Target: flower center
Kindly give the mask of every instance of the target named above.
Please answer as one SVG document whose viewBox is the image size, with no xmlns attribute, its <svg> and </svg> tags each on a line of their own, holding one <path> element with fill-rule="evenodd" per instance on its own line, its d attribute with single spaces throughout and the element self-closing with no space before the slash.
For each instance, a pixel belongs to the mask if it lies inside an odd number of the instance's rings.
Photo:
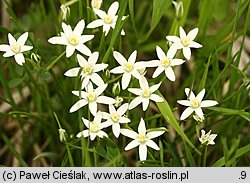
<svg viewBox="0 0 250 183">
<path fill-rule="evenodd" d="M 84 66 L 85 73 L 90 74 L 92 71 L 92 67 L 90 66 L 86 66 L 85 68 Z"/>
<path fill-rule="evenodd" d="M 145 98 L 146 98 L 150 97 L 151 93 L 149 89 L 145 89 L 142 93 Z"/>
<path fill-rule="evenodd" d="M 119 119 L 119 115 L 116 113 L 114 113 L 111 117 L 114 122 L 117 122 Z"/>
<path fill-rule="evenodd" d="M 20 43 L 15 42 L 17 43 L 12 44 L 11 47 L 13 52 L 18 53 L 20 52 L 21 48 L 19 44 Z"/>
<path fill-rule="evenodd" d="M 131 63 L 127 63 L 126 65 L 125 63 L 125 69 L 128 73 L 129 72 L 133 69 L 133 65 Z"/>
<path fill-rule="evenodd" d="M 94 121 L 90 127 L 90 131 L 93 133 L 97 133 L 100 129 L 99 124 Z"/>
<path fill-rule="evenodd" d="M 192 99 L 191 102 L 192 107 L 195 108 L 199 107 L 199 101 L 196 99 Z"/>
<path fill-rule="evenodd" d="M 162 65 L 166 67 L 169 66 L 170 62 L 168 58 L 164 58 L 162 61 Z"/>
<path fill-rule="evenodd" d="M 78 39 L 73 35 L 72 35 L 69 40 L 70 44 L 75 45 L 79 44 L 78 43 Z"/>
<path fill-rule="evenodd" d="M 95 93 L 93 92 L 89 92 L 88 95 L 88 100 L 89 102 L 93 102 L 96 98 Z"/>
<path fill-rule="evenodd" d="M 108 15 L 106 15 L 104 19 L 104 22 L 108 24 L 110 24 L 114 21 L 113 20 L 112 16 Z"/>
<path fill-rule="evenodd" d="M 188 46 L 190 42 L 190 39 L 187 37 L 182 39 L 182 43 L 184 46 Z"/>
<path fill-rule="evenodd" d="M 139 134 L 138 139 L 139 142 L 142 143 L 146 142 L 147 139 L 145 135 L 143 134 Z"/>
</svg>

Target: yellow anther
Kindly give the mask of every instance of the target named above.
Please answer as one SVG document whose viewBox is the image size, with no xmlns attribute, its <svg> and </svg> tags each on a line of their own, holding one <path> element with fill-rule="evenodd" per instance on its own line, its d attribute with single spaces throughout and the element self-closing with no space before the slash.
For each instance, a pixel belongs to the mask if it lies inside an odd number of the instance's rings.
<svg viewBox="0 0 250 183">
<path fill-rule="evenodd" d="M 139 134 L 138 139 L 139 142 L 143 143 L 147 140 L 145 135 L 143 134 Z"/>
<path fill-rule="evenodd" d="M 94 101 L 96 97 L 95 98 L 95 93 L 91 92 L 89 93 L 88 94 L 88 99 L 90 102 Z"/>
<path fill-rule="evenodd" d="M 119 119 L 119 115 L 116 113 L 111 116 L 111 117 L 114 122 L 117 122 Z"/>
<path fill-rule="evenodd" d="M 191 99 L 191 103 L 192 107 L 196 108 L 199 107 L 199 101 L 197 99 L 193 99 L 192 101 Z"/>
<path fill-rule="evenodd" d="M 85 67 L 84 68 L 85 72 L 89 74 L 92 72 L 92 67 L 88 66 L 87 66 Z"/>
<path fill-rule="evenodd" d="M 162 65 L 166 67 L 167 66 L 169 66 L 169 59 L 168 58 L 164 58 L 162 61 Z"/>
<path fill-rule="evenodd" d="M 76 37 L 75 36 L 71 36 L 69 40 L 70 44 L 75 45 L 79 44 L 78 43 L 78 41 Z"/>
<path fill-rule="evenodd" d="M 94 121 L 90 126 L 90 131 L 93 133 L 97 133 L 100 129 L 99 124 Z"/>
<path fill-rule="evenodd" d="M 144 97 L 150 97 L 151 93 L 149 89 L 147 89 L 142 92 L 142 93 Z"/>
<path fill-rule="evenodd" d="M 125 66 L 125 70 L 128 72 L 129 72 L 133 69 L 133 65 L 131 63 L 127 63 Z"/>
<path fill-rule="evenodd" d="M 112 16 L 108 15 L 106 15 L 105 19 L 104 17 L 104 22 L 108 24 L 111 24 L 113 20 Z"/>
<path fill-rule="evenodd" d="M 182 39 L 182 43 L 184 46 L 188 46 L 190 44 L 190 40 L 187 36 L 186 38 Z"/>
<path fill-rule="evenodd" d="M 11 45 L 11 48 L 13 52 L 18 53 L 19 53 L 21 48 L 19 44 L 17 43 L 15 43 Z"/>
</svg>

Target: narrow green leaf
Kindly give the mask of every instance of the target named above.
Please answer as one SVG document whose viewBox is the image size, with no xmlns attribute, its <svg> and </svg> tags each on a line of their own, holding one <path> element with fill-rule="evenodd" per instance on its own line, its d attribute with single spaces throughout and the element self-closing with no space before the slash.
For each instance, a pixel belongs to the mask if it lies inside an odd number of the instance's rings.
<svg viewBox="0 0 250 183">
<path fill-rule="evenodd" d="M 200 155 L 201 153 L 192 143 L 183 131 L 176 120 L 169 105 L 168 106 L 168 102 L 164 99 L 164 102 L 158 102 L 157 105 L 160 110 L 161 113 L 166 120 L 175 130 L 182 138 L 185 141 L 193 148 L 194 148 L 196 152 Z M 158 91 L 157 90 L 157 94 L 163 98 L 164 98 L 160 92 Z"/>
<path fill-rule="evenodd" d="M 10 88 L 14 88 L 20 85 L 24 80 L 24 78 L 17 78 L 10 80 L 8 84 Z"/>
<path fill-rule="evenodd" d="M 43 152 L 37 155 L 37 156 L 32 159 L 35 160 L 36 160 L 40 158 L 44 158 L 55 159 L 58 157 L 58 154 L 54 152 Z"/>
<path fill-rule="evenodd" d="M 186 144 L 185 142 L 185 149 L 187 158 L 190 166 L 192 167 L 196 167 L 196 164 L 192 155 L 192 154 L 189 149 L 187 145 Z"/>
</svg>

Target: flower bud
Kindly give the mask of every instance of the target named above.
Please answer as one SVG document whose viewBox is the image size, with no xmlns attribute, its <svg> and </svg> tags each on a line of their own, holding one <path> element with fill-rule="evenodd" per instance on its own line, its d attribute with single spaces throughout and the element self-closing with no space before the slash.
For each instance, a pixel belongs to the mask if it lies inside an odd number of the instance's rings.
<svg viewBox="0 0 250 183">
<path fill-rule="evenodd" d="M 62 21 L 66 21 L 69 17 L 70 15 L 70 8 L 64 5 L 61 5 L 60 10 L 61 8 L 62 17 Z"/>
<path fill-rule="evenodd" d="M 193 114 L 193 119 L 194 117 L 195 121 L 200 122 L 204 122 L 205 119 L 204 116 L 200 117 L 199 116 L 195 114 L 194 116 Z"/>
<path fill-rule="evenodd" d="M 66 138 L 65 134 L 66 136 L 66 131 L 64 129 L 60 128 L 59 130 L 58 128 L 59 134 L 59 138 L 61 142 L 66 142 Z"/>
<path fill-rule="evenodd" d="M 184 10 L 183 6 L 183 2 L 178 2 L 174 1 L 172 2 L 175 7 L 176 13 L 175 11 L 175 15 L 177 19 L 181 19 L 183 15 Z"/>
<path fill-rule="evenodd" d="M 114 83 L 113 86 L 112 91 L 113 95 L 117 96 L 118 95 L 119 95 L 121 90 L 120 83 L 118 82 L 116 83 Z"/>
<path fill-rule="evenodd" d="M 31 56 L 31 60 L 35 62 L 39 62 L 41 59 L 41 58 L 38 54 L 32 53 Z"/>
<path fill-rule="evenodd" d="M 137 70 L 141 76 L 144 76 L 146 73 L 146 68 L 140 68 L 142 69 L 137 69 Z"/>
<path fill-rule="evenodd" d="M 115 98 L 116 102 L 114 105 L 115 107 L 119 107 L 122 103 L 123 102 L 123 98 L 118 96 Z"/>
<path fill-rule="evenodd" d="M 100 9 L 102 2 L 102 0 L 92 0 L 91 3 L 92 8 Z"/>
<path fill-rule="evenodd" d="M 105 74 L 106 80 L 109 80 L 110 76 L 110 72 L 107 68 L 105 71 Z"/>
</svg>

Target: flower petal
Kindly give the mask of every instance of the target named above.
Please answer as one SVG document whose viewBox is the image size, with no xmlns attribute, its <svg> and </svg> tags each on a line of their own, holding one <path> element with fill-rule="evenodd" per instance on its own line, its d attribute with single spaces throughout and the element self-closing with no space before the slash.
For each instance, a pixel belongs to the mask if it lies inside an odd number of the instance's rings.
<svg viewBox="0 0 250 183">
<path fill-rule="evenodd" d="M 90 56 L 91 55 L 91 51 L 86 45 L 82 44 L 78 44 L 76 47 L 77 50 L 83 54 L 87 56 Z"/>
<path fill-rule="evenodd" d="M 14 56 L 14 57 L 16 61 L 19 65 L 23 65 L 24 62 L 25 64 L 25 59 L 23 54 L 21 53 L 19 53 Z"/>
<path fill-rule="evenodd" d="M 132 64 L 134 64 L 136 60 L 137 54 L 137 50 L 134 50 L 128 59 L 128 62 Z"/>
<path fill-rule="evenodd" d="M 149 105 L 150 100 L 148 99 L 150 98 L 143 98 L 142 104 L 143 110 L 144 111 L 146 111 Z"/>
<path fill-rule="evenodd" d="M 192 41 L 191 43 L 190 41 L 189 47 L 192 48 L 201 48 L 202 46 L 202 45 L 196 42 Z"/>
<path fill-rule="evenodd" d="M 162 49 L 158 46 L 156 46 L 156 52 L 159 59 L 160 60 L 162 60 L 166 58 L 166 55 Z"/>
<path fill-rule="evenodd" d="M 186 38 L 187 35 L 186 34 L 183 28 L 181 26 L 179 27 L 179 31 L 180 37 L 181 39 Z"/>
<path fill-rule="evenodd" d="M 103 27 L 103 32 L 105 32 L 105 35 L 106 37 L 109 31 L 111 26 L 109 25 L 111 24 L 104 24 Z"/>
<path fill-rule="evenodd" d="M 9 45 L 3 44 L 1 45 L 0 46 L 0 51 L 5 52 L 9 51 L 10 49 L 11 51 L 11 47 Z"/>
<path fill-rule="evenodd" d="M 99 86 L 95 89 L 95 94 L 98 96 L 102 94 L 105 89 L 106 89 L 108 85 L 106 84 Z"/>
<path fill-rule="evenodd" d="M 141 144 L 136 140 L 131 141 L 125 148 L 125 151 L 127 151 L 136 147 Z"/>
<path fill-rule="evenodd" d="M 190 108 L 191 104 L 189 100 L 178 100 L 177 103 L 178 103 L 185 106 L 189 106 Z"/>
<path fill-rule="evenodd" d="M 150 147 L 158 151 L 160 150 L 160 149 L 156 143 L 152 140 L 148 140 L 145 144 Z"/>
<path fill-rule="evenodd" d="M 142 117 L 140 120 L 140 122 L 138 126 L 138 133 L 141 134 L 146 134 L 146 129 L 145 122 Z"/>
<path fill-rule="evenodd" d="M 128 86 L 130 82 L 131 78 L 131 74 L 126 72 L 125 72 L 122 77 L 122 90 L 125 90 Z"/>
<path fill-rule="evenodd" d="M 102 19 L 104 19 L 107 14 L 103 11 L 99 9 L 93 8 L 95 9 L 93 9 L 96 15 L 98 16 Z"/>
<path fill-rule="evenodd" d="M 147 148 L 146 144 L 140 144 L 139 149 L 139 155 L 140 161 L 145 161 L 147 158 Z"/>
<path fill-rule="evenodd" d="M 167 56 L 168 59 L 173 59 L 177 51 L 177 49 L 169 49 L 166 56 Z"/>
<path fill-rule="evenodd" d="M 83 99 L 81 99 L 77 102 L 71 107 L 69 112 L 71 113 L 76 111 L 87 104 L 88 103 L 87 100 Z"/>
<path fill-rule="evenodd" d="M 62 23 L 62 28 L 66 36 L 67 36 L 72 33 L 72 31 L 71 26 L 66 24 L 63 22 Z"/>
<path fill-rule="evenodd" d="M 193 29 L 187 34 L 188 39 L 189 38 L 191 39 L 189 40 L 194 40 L 198 33 L 199 29 L 197 28 Z"/>
<path fill-rule="evenodd" d="M 81 35 L 81 37 L 79 39 L 78 43 L 80 44 L 85 43 L 93 39 L 94 37 L 94 35 Z"/>
<path fill-rule="evenodd" d="M 162 130 L 163 131 L 154 131 L 148 132 L 146 136 L 147 136 L 148 139 L 152 139 L 158 137 L 166 132 Z"/>
<path fill-rule="evenodd" d="M 127 123 L 131 122 L 131 120 L 125 117 L 120 117 L 118 121 L 118 123 Z"/>
<path fill-rule="evenodd" d="M 117 1 L 113 3 L 112 3 L 108 10 L 108 15 L 115 16 L 117 12 L 119 7 L 119 3 Z"/>
<path fill-rule="evenodd" d="M 153 74 L 152 78 L 155 78 L 161 74 L 165 69 L 164 67 L 160 66 L 158 67 L 157 67 Z"/>
<path fill-rule="evenodd" d="M 182 114 L 180 118 L 180 120 L 184 120 L 185 119 L 189 116 L 191 115 L 191 113 L 195 110 L 193 108 L 189 107 L 185 109 Z"/>
<path fill-rule="evenodd" d="M 115 74 L 120 74 L 125 72 L 124 69 L 124 67 L 123 66 L 119 66 L 114 68 L 109 72 Z"/>
<path fill-rule="evenodd" d="M 195 108 L 195 112 L 201 119 L 204 115 L 201 108 L 201 107 L 197 108 Z"/>
<path fill-rule="evenodd" d="M 68 77 L 74 77 L 78 76 L 79 73 L 80 75 L 79 70 L 80 72 L 80 67 L 76 67 L 78 68 L 73 68 L 65 72 L 64 75 Z"/>
<path fill-rule="evenodd" d="M 112 130 L 115 137 L 118 138 L 120 134 L 120 124 L 118 123 L 114 123 L 112 126 Z"/>
<path fill-rule="evenodd" d="M 142 99 L 140 96 L 135 98 L 130 102 L 129 106 L 129 110 L 133 109 L 134 108 L 139 105 L 142 101 Z"/>
<path fill-rule="evenodd" d="M 165 74 L 170 81 L 175 81 L 176 77 L 175 79 L 175 74 L 171 66 L 170 66 L 165 69 Z"/>
<path fill-rule="evenodd" d="M 17 41 L 20 45 L 21 46 L 23 46 L 27 40 L 28 38 L 28 32 L 23 33 L 20 37 L 19 37 Z"/>
<path fill-rule="evenodd" d="M 158 89 L 160 86 L 162 82 L 159 83 L 151 86 L 150 89 L 151 93 L 155 92 L 157 89 L 158 91 Z"/>
<path fill-rule="evenodd" d="M 87 28 L 91 28 L 89 29 L 94 28 L 98 27 L 103 26 L 103 20 L 102 19 L 98 19 L 93 21 L 87 25 Z"/>
<path fill-rule="evenodd" d="M 129 104 L 127 103 L 126 103 L 122 105 L 118 108 L 117 112 L 121 117 L 123 115 L 127 112 Z"/>
<path fill-rule="evenodd" d="M 190 60 L 191 56 L 191 49 L 188 47 L 183 47 L 183 53 L 184 57 L 188 60 Z"/>
<path fill-rule="evenodd" d="M 66 57 L 68 58 L 73 55 L 74 51 L 75 51 L 75 47 L 71 45 L 68 44 L 66 47 Z"/>
<path fill-rule="evenodd" d="M 192 91 L 191 92 L 189 88 L 185 88 L 185 92 L 186 96 L 190 99 L 194 99 L 195 97 L 194 93 Z"/>
<path fill-rule="evenodd" d="M 200 107 L 209 107 L 214 106 L 218 104 L 218 102 L 213 100 L 205 100 L 200 103 Z"/>
<path fill-rule="evenodd" d="M 176 42 L 180 42 L 180 38 L 176 36 L 166 36 L 166 39 L 171 42 L 175 43 Z"/>
<path fill-rule="evenodd" d="M 92 73 L 90 78 L 92 82 L 96 84 L 98 86 L 104 85 L 104 82 L 100 76 L 96 73 Z"/>
<path fill-rule="evenodd" d="M 128 63 L 127 62 L 127 61 L 124 56 L 120 53 L 116 51 L 114 51 L 113 54 L 114 57 L 118 63 L 122 66 Z"/>
<path fill-rule="evenodd" d="M 200 103 L 204 97 L 205 93 L 205 89 L 202 89 L 196 97 L 199 101 Z"/>
<path fill-rule="evenodd" d="M 146 78 L 145 77 L 142 77 L 139 79 L 139 83 L 142 90 L 150 89 L 149 88 L 149 86 Z"/>
<path fill-rule="evenodd" d="M 88 63 L 92 65 L 95 65 L 99 57 L 99 52 L 95 51 L 97 52 L 94 52 L 90 55 L 88 59 Z"/>
<path fill-rule="evenodd" d="M 112 104 L 116 103 L 116 100 L 110 97 L 104 96 L 100 96 L 97 98 L 97 102 L 99 103 L 106 104 Z"/>
<path fill-rule="evenodd" d="M 52 44 L 56 44 L 67 45 L 68 43 L 68 41 L 63 37 L 53 37 L 49 39 L 48 42 Z"/>
<path fill-rule="evenodd" d="M 140 63 L 141 67 L 140 65 L 139 68 L 152 67 L 157 67 L 162 63 L 158 60 L 153 60 L 149 61 L 141 61 L 137 63 Z"/>
<path fill-rule="evenodd" d="M 26 45 L 22 46 L 20 52 L 25 52 L 30 50 L 33 49 L 33 46 L 29 46 Z"/>
<path fill-rule="evenodd" d="M 121 134 L 132 139 L 137 139 L 138 135 L 137 133 L 131 130 L 127 129 L 121 129 Z"/>
<path fill-rule="evenodd" d="M 108 67 L 108 64 L 96 64 L 93 69 L 93 72 L 98 72 L 103 70 Z"/>
<path fill-rule="evenodd" d="M 151 94 L 150 100 L 157 102 L 163 102 L 164 100 L 164 99 L 156 94 Z"/>
<path fill-rule="evenodd" d="M 82 120 L 84 124 L 87 128 L 89 128 L 91 123 L 90 121 L 82 117 Z"/>
<path fill-rule="evenodd" d="M 141 89 L 137 88 L 128 88 L 128 91 L 136 95 L 141 95 L 141 91 L 142 93 Z"/>
<path fill-rule="evenodd" d="M 88 64 L 87 60 L 82 56 L 83 55 L 77 54 L 77 59 L 78 63 L 81 67 L 85 67 L 87 64 L 88 66 Z"/>
<path fill-rule="evenodd" d="M 10 46 L 11 45 L 16 43 L 16 39 L 11 35 L 13 34 L 8 33 L 8 38 Z"/>
<path fill-rule="evenodd" d="M 108 137 L 107 133 L 105 133 L 105 132 L 100 130 L 97 135 L 97 136 L 101 138 L 106 137 Z"/>
<path fill-rule="evenodd" d="M 83 20 L 79 21 L 73 31 L 73 33 L 79 36 L 81 35 L 84 29 L 85 25 L 85 21 L 82 19 Z"/>
<path fill-rule="evenodd" d="M 181 59 L 172 59 L 170 64 L 171 66 L 175 66 L 183 64 L 185 61 Z"/>
<path fill-rule="evenodd" d="M 89 105 L 89 109 L 92 115 L 96 116 L 97 108 L 97 102 L 90 102 Z"/>
<path fill-rule="evenodd" d="M 75 136 L 78 138 L 82 137 L 83 136 L 85 138 L 89 136 L 90 134 L 89 130 L 84 130 L 80 132 Z"/>
</svg>

